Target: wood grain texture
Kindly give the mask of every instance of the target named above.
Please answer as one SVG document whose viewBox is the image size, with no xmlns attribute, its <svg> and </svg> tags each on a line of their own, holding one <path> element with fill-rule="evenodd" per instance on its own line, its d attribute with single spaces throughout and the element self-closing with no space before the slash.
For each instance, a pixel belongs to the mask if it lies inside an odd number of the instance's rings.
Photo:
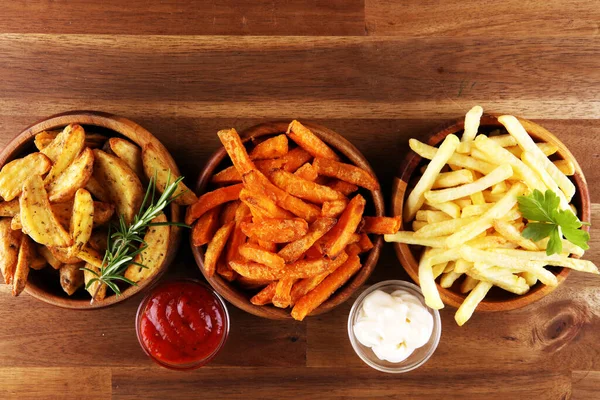
<svg viewBox="0 0 600 400">
<path fill-rule="evenodd" d="M 482 0 L 449 0 L 435 1 L 409 0 L 398 3 L 382 0 L 366 0 L 365 5 L 366 28 L 369 35 L 380 35 L 420 37 L 445 36 L 454 37 L 471 37 L 475 36 L 500 38 L 513 37 L 548 37 L 585 36 L 592 37 L 599 34 L 600 9 L 586 0 L 565 0 L 528 1 L 512 0 L 504 1 Z"/>
<path fill-rule="evenodd" d="M 363 0 L 226 0 L 222 1 L 202 0 L 185 1 L 181 0 L 162 1 L 158 0 L 133 0 L 125 2 L 119 0 L 89 1 L 15 0 L 3 4 L 0 22 L 0 33 L 96 34 L 159 35 L 333 35 L 365 35 L 364 10 Z"/>
</svg>

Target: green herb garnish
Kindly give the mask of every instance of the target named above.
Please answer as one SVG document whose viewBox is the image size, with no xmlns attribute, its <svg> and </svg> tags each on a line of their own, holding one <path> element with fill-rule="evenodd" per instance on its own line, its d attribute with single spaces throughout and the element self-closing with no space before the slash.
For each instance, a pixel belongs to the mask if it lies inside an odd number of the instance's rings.
<svg viewBox="0 0 600 400">
<path fill-rule="evenodd" d="M 184 224 L 172 222 L 160 223 L 151 223 L 153 219 L 161 214 L 166 207 L 181 194 L 173 196 L 179 183 L 184 179 L 180 177 L 170 184 L 168 179 L 165 189 L 159 198 L 155 200 L 155 178 L 151 178 L 139 212 L 134 218 L 133 222 L 128 227 L 122 214 L 119 219 L 119 223 L 109 228 L 107 249 L 105 253 L 100 272 L 86 268 L 82 268 L 95 275 L 86 285 L 87 290 L 95 281 L 104 284 L 119 296 L 121 291 L 116 282 L 122 281 L 132 285 L 138 284 L 124 277 L 124 273 L 128 266 L 132 264 L 138 265 L 143 268 L 147 267 L 132 260 L 148 246 L 144 240 L 144 235 L 148 227 L 160 225 L 172 225 L 188 227 Z M 98 288 L 91 301 L 92 304 L 101 285 Z"/>
<path fill-rule="evenodd" d="M 560 199 L 552 190 L 547 190 L 545 194 L 535 189 L 531 195 L 518 197 L 519 212 L 529 221 L 522 233 L 523 237 L 536 241 L 549 237 L 549 239 L 546 249 L 546 255 L 559 254 L 562 252 L 562 237 L 577 246 L 585 250 L 589 249 L 588 242 L 590 238 L 589 233 L 580 229 L 584 225 L 589 225 L 591 224 L 581 222 L 575 214 L 569 209 L 560 210 Z"/>
</svg>

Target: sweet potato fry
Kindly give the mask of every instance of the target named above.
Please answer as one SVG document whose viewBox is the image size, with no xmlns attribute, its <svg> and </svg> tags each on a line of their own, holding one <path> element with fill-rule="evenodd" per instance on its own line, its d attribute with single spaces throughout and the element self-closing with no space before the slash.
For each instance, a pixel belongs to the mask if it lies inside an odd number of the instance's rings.
<svg viewBox="0 0 600 400">
<path fill-rule="evenodd" d="M 321 258 L 323 255 L 322 248 L 318 240 L 314 245 L 309 248 L 305 253 L 306 259 L 314 259 Z"/>
<path fill-rule="evenodd" d="M 364 224 L 361 229 L 361 232 L 372 234 L 393 234 L 399 231 L 401 222 L 401 217 L 367 217 L 369 216 L 363 218 Z"/>
<path fill-rule="evenodd" d="M 278 281 L 276 287 L 275 294 L 272 299 L 273 305 L 279 308 L 286 308 L 290 306 L 291 300 L 291 291 L 292 287 L 297 280 L 298 279 L 284 277 Z"/>
<path fill-rule="evenodd" d="M 297 197 L 314 203 L 321 204 L 326 201 L 344 200 L 345 196 L 341 193 L 334 190 L 326 186 L 320 185 L 311 181 L 306 180 L 295 175 L 281 170 L 275 170 L 270 176 L 274 184 L 283 190 L 292 195 Z"/>
<path fill-rule="evenodd" d="M 204 267 L 206 274 L 210 277 L 214 276 L 217 262 L 235 225 L 233 221 L 219 228 L 212 239 L 209 243 L 204 258 Z"/>
<path fill-rule="evenodd" d="M 322 208 L 322 217 L 328 217 L 335 218 L 342 214 L 346 207 L 347 207 L 348 201 L 344 199 L 345 200 L 324 201 Z"/>
<path fill-rule="evenodd" d="M 219 216 L 221 209 L 220 205 L 211 209 L 202 215 L 194 224 L 192 228 L 191 235 L 192 244 L 195 246 L 201 246 L 208 243 L 210 241 L 218 227 L 219 223 Z"/>
<path fill-rule="evenodd" d="M 238 134 L 235 129 L 229 129 L 227 130 L 222 130 L 217 133 L 218 136 L 239 174 L 243 176 L 246 173 L 252 170 L 256 169 L 256 167 L 250 158 Z"/>
<path fill-rule="evenodd" d="M 221 259 L 221 260 L 218 261 L 217 266 L 217 274 L 221 276 L 221 277 L 229 282 L 232 282 L 239 278 L 239 274 L 236 273 L 225 261 Z"/>
<path fill-rule="evenodd" d="M 318 174 L 315 168 L 309 163 L 305 163 L 293 173 L 297 176 L 308 181 L 314 182 L 317 178 Z"/>
<path fill-rule="evenodd" d="M 324 244 L 324 251 L 326 255 L 332 258 L 336 256 L 347 246 L 361 221 L 362 216 L 367 201 L 359 194 L 351 200 L 345 210 L 340 217 L 337 223 L 327 234 L 327 240 Z"/>
<path fill-rule="evenodd" d="M 270 280 L 265 280 L 253 279 L 242 276 L 236 273 L 237 277 L 236 282 L 242 287 L 248 289 L 254 289 L 263 288 L 267 286 L 274 281 Z"/>
<path fill-rule="evenodd" d="M 313 165 L 319 174 L 339 179 L 343 181 L 363 187 L 370 190 L 375 190 L 379 189 L 379 184 L 376 179 L 376 178 L 366 171 L 356 166 L 324 158 L 316 158 Z"/>
<path fill-rule="evenodd" d="M 251 160 L 273 159 L 284 156 L 288 151 L 288 141 L 285 133 L 277 136 L 270 138 L 256 145 L 252 150 L 249 155 Z"/>
<path fill-rule="evenodd" d="M 283 169 L 288 172 L 292 173 L 296 171 L 304 164 L 312 160 L 313 156 L 301 147 L 297 147 L 289 151 L 284 157 L 280 158 L 282 163 L 277 169 Z"/>
<path fill-rule="evenodd" d="M 285 277 L 290 278 L 294 278 L 298 279 L 311 277 L 324 272 L 328 270 L 330 259 L 322 257 L 322 258 L 300 260 L 293 263 L 289 264 L 283 269 Z"/>
<path fill-rule="evenodd" d="M 291 290 L 290 297 L 290 305 L 292 306 L 302 297 L 312 290 L 322 282 L 326 277 L 330 275 L 329 271 L 325 272 L 312 277 L 306 278 L 296 281 Z"/>
<path fill-rule="evenodd" d="M 239 197 L 240 192 L 243 188 L 243 184 L 238 184 L 221 188 L 215 190 L 204 194 L 199 198 L 197 202 L 188 207 L 185 218 L 185 223 L 190 225 L 203 214 L 212 208 L 213 208 L 227 202 L 237 200 Z"/>
<path fill-rule="evenodd" d="M 288 219 L 279 219 L 274 218 L 256 222 L 241 222 L 241 228 L 245 235 L 249 237 L 253 237 L 257 239 L 277 243 L 285 243 L 297 240 L 305 235 L 308 231 L 308 225 L 306 221 L 300 218 Z"/>
<path fill-rule="evenodd" d="M 242 178 L 235 166 L 230 166 L 220 171 L 212 176 L 211 182 L 217 184 L 227 184 L 225 185 L 233 184 L 241 182 Z"/>
<path fill-rule="evenodd" d="M 242 203 L 236 199 L 235 201 L 229 202 L 224 204 L 220 213 L 219 221 L 219 225 L 223 225 L 227 223 L 235 220 L 236 213 L 238 209 Z"/>
<path fill-rule="evenodd" d="M 276 158 L 278 159 L 257 160 L 255 163 L 256 168 L 265 175 L 269 175 L 272 171 L 283 168 L 285 166 L 286 162 L 284 158 Z"/>
<path fill-rule="evenodd" d="M 233 260 L 243 260 L 239 252 L 239 247 L 246 242 L 247 236 L 241 231 L 241 222 L 250 222 L 250 210 L 243 202 L 237 209 L 234 218 L 235 225 L 226 247 L 223 269 L 226 269 L 233 273 L 228 263 Z"/>
<path fill-rule="evenodd" d="M 245 243 L 239 246 L 239 254 L 248 260 L 262 264 L 275 269 L 280 269 L 285 266 L 285 262 L 283 258 L 277 254 L 268 251 L 257 245 L 248 243 Z"/>
<path fill-rule="evenodd" d="M 325 301 L 338 289 L 348 281 L 361 267 L 360 260 L 357 255 L 351 255 L 345 263 L 334 271 L 312 290 L 297 301 L 291 313 L 292 317 L 297 320 L 303 320 L 307 315 L 313 311 Z"/>
<path fill-rule="evenodd" d="M 28 235 L 21 235 L 21 239 L 15 271 L 12 283 L 12 296 L 18 296 L 23 291 L 26 285 L 30 268 L 29 266 L 33 256 L 33 243 Z"/>
<path fill-rule="evenodd" d="M 275 253 L 277 252 L 277 244 L 273 242 L 258 240 L 256 240 L 257 244 L 262 248 L 270 252 Z"/>
<path fill-rule="evenodd" d="M 52 165 L 49 159 L 43 153 L 32 153 L 23 158 L 14 160 L 4 165 L 0 171 L 0 196 L 7 202 L 13 200 L 21 194 L 23 184 L 31 175 L 42 175 L 49 171 Z"/>
<path fill-rule="evenodd" d="M 62 173 L 47 185 L 48 194 L 50 202 L 63 202 L 73 198 L 77 190 L 84 187 L 91 176 L 94 163 L 94 155 L 92 149 L 86 148 L 75 159 Z"/>
<path fill-rule="evenodd" d="M 335 152 L 311 131 L 299 122 L 295 120 L 290 123 L 286 134 L 295 142 L 313 156 L 325 158 L 333 160 L 339 160 L 339 158 Z"/>
<path fill-rule="evenodd" d="M 231 268 L 242 276 L 253 279 L 264 280 L 278 280 L 283 274 L 283 270 L 273 269 L 262 264 L 257 263 L 249 261 L 230 261 L 229 264 Z"/>
<path fill-rule="evenodd" d="M 359 245 L 361 249 L 361 253 L 363 253 L 371 250 L 374 246 L 374 245 L 367 234 L 366 233 L 362 233 L 359 242 L 358 240 L 358 245 Z"/>
<path fill-rule="evenodd" d="M 4 201 L 0 202 L 0 217 L 14 217 L 18 212 L 19 214 L 19 200 L 18 198 L 10 201 Z"/>
<path fill-rule="evenodd" d="M 259 215 L 271 218 L 277 218 L 290 219 L 295 216 L 291 213 L 283 209 L 276 205 L 276 203 L 266 196 L 258 193 L 253 193 L 243 188 L 239 196 L 241 201 L 245 203 L 251 210 L 256 209 L 260 211 Z"/>
<path fill-rule="evenodd" d="M 320 218 L 311 224 L 306 235 L 297 240 L 290 243 L 280 250 L 278 254 L 284 259 L 286 263 L 291 263 L 296 261 L 301 258 L 303 254 L 307 252 L 315 243 L 318 240 L 330 230 L 334 226 L 337 221 L 332 218 Z"/>
<path fill-rule="evenodd" d="M 250 302 L 255 305 L 265 305 L 271 303 L 274 296 L 276 292 L 277 282 L 278 281 L 274 281 L 264 288 L 250 299 Z"/>
<path fill-rule="evenodd" d="M 11 220 L 7 218 L 2 218 L 0 221 L 0 273 L 1 271 L 6 284 L 11 284 L 14 276 L 18 258 L 18 252 L 21 241 L 21 231 L 11 229 Z"/>
<path fill-rule="evenodd" d="M 326 182 L 326 186 L 330 187 L 332 189 L 342 193 L 346 196 L 348 196 L 358 190 L 358 186 L 354 185 L 354 184 L 337 179 L 334 179 L 327 183 Z"/>
<path fill-rule="evenodd" d="M 243 181 L 247 189 L 254 192 L 260 193 L 265 195 L 275 202 L 278 206 L 309 222 L 313 222 L 321 214 L 321 210 L 315 205 L 309 204 L 298 198 L 293 196 L 281 189 L 271 183 L 263 174 L 258 171 L 251 171 L 243 176 Z"/>
</svg>

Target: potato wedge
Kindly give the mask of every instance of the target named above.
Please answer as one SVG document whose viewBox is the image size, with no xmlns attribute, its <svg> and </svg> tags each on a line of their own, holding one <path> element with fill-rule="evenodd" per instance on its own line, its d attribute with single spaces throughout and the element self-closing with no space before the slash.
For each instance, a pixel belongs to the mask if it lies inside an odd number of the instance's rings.
<svg viewBox="0 0 600 400">
<path fill-rule="evenodd" d="M 48 194 L 50 202 L 63 202 L 73 198 L 78 189 L 85 187 L 92 174 L 94 162 L 94 155 L 92 149 L 86 148 L 59 176 L 47 185 Z"/>
<path fill-rule="evenodd" d="M 93 279 L 98 276 L 87 270 L 83 270 L 85 288 L 92 297 L 93 301 L 99 301 L 103 300 L 106 296 L 107 286 L 97 281 L 94 282 L 88 286 L 88 283 Z M 96 266 L 86 262 L 85 267 L 86 268 L 100 274 L 100 267 Z"/>
<path fill-rule="evenodd" d="M 20 197 L 20 218 L 23 229 L 32 239 L 38 243 L 50 246 L 64 247 L 72 245 L 72 240 L 68 233 L 61 225 L 52 211 L 42 179 L 39 175 L 34 175 L 24 183 L 22 194 Z"/>
<path fill-rule="evenodd" d="M 73 207 L 73 211 L 70 223 L 70 233 L 74 243 L 69 250 L 70 255 L 76 256 L 83 247 L 88 242 L 92 232 L 94 217 L 94 203 L 90 193 L 84 189 L 80 189 L 76 191 Z"/>
<path fill-rule="evenodd" d="M 73 295 L 79 288 L 83 287 L 84 283 L 84 271 L 80 268 L 85 265 L 81 263 L 77 264 L 72 264 L 64 265 L 60 268 L 59 272 L 60 280 L 60 284 L 65 293 L 69 296 Z"/>
<path fill-rule="evenodd" d="M 111 202 L 111 198 L 106 188 L 95 178 L 93 173 L 88 180 L 87 185 L 86 183 L 85 189 L 89 191 L 94 197 L 103 202 L 109 203 Z"/>
<path fill-rule="evenodd" d="M 146 178 L 143 167 L 141 148 L 127 140 L 119 138 L 110 138 L 108 142 L 110 148 L 115 155 L 120 158 L 134 171 L 141 181 L 144 181 Z"/>
<path fill-rule="evenodd" d="M 51 267 L 57 270 L 60 269 L 63 264 L 63 263 L 54 256 L 48 247 L 44 246 L 38 245 L 38 252 L 48 263 Z"/>
<path fill-rule="evenodd" d="M 107 249 L 108 245 L 108 230 L 103 228 L 98 229 L 94 229 L 88 241 L 89 246 L 103 255 Z"/>
<path fill-rule="evenodd" d="M 68 135 L 65 139 L 62 147 L 58 153 L 58 157 L 54 160 L 54 163 L 48 174 L 44 180 L 45 185 L 48 185 L 58 178 L 71 164 L 81 152 L 84 148 L 85 142 L 85 134 L 83 128 L 78 125 L 69 125 L 71 128 Z M 64 131 L 67 131 L 68 126 Z"/>
<path fill-rule="evenodd" d="M 33 258 L 33 244 L 28 235 L 21 235 L 21 241 L 14 276 L 12 282 L 12 292 L 13 296 L 18 296 L 24 289 L 26 285 L 30 267 L 29 268 L 30 263 Z"/>
<path fill-rule="evenodd" d="M 17 214 L 19 213 L 19 198 L 18 200 L 17 198 L 10 201 L 6 201 L 0 202 L 0 217 L 13 217 Z"/>
<path fill-rule="evenodd" d="M 144 191 L 141 182 L 135 173 L 128 167 L 126 163 L 117 157 L 106 153 L 95 148 L 94 153 L 95 158 L 93 175 L 107 190 L 112 201 L 116 206 L 117 213 L 123 216 L 127 224 L 132 222 L 140 207 L 144 195 Z"/>
<path fill-rule="evenodd" d="M 138 282 L 144 279 L 147 279 L 155 274 L 166 259 L 169 242 L 170 230 L 170 226 L 166 225 L 154 226 L 149 227 L 144 237 L 147 247 L 133 259 L 136 264 L 132 264 L 127 268 L 124 277 L 134 282 Z M 168 221 L 164 214 L 161 214 L 153 219 L 151 223 L 163 223 Z M 142 264 L 147 268 L 144 268 L 137 264 Z"/>
<path fill-rule="evenodd" d="M 14 160 L 4 165 L 0 171 L 0 196 L 7 202 L 13 200 L 21 194 L 23 184 L 29 176 L 36 175 L 41 176 L 50 170 L 52 166 L 51 161 L 43 153 L 33 153 L 22 158 Z"/>
<path fill-rule="evenodd" d="M 11 220 L 7 218 L 2 218 L 0 221 L 0 271 L 4 278 L 5 284 L 11 284 L 14 276 L 17 263 L 19 249 L 21 241 L 21 231 L 12 230 L 10 226 Z"/>
</svg>

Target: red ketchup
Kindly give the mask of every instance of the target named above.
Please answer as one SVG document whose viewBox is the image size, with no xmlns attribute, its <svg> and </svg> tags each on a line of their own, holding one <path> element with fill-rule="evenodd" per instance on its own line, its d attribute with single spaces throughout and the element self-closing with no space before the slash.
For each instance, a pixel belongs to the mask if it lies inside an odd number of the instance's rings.
<svg viewBox="0 0 600 400">
<path fill-rule="evenodd" d="M 193 368 L 203 365 L 213 357 L 225 341 L 228 331 L 228 317 L 222 300 L 210 289 L 204 285 L 197 282 L 184 280 L 165 283 L 156 288 L 141 305 L 138 314 L 138 337 L 145 351 L 160 364 L 168 367 L 181 368 Z"/>
</svg>

